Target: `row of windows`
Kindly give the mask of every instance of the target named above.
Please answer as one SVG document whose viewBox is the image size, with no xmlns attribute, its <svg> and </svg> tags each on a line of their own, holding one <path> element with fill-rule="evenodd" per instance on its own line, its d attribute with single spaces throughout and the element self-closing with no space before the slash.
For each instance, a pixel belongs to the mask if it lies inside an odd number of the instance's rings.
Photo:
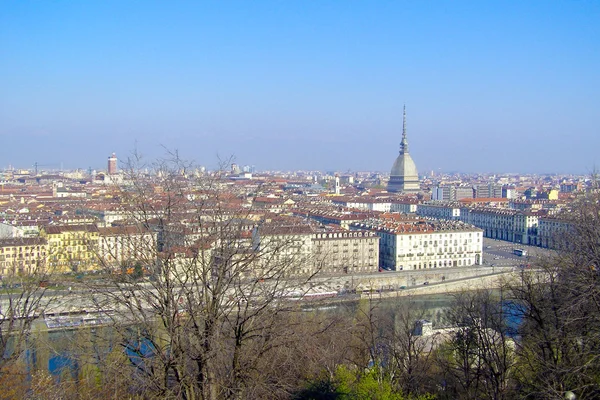
<svg viewBox="0 0 600 400">
<path fill-rule="evenodd" d="M 16 246 L 14 247 L 1 247 L 0 249 L 0 253 L 4 253 L 6 248 L 6 252 L 16 252 L 18 249 L 18 252 L 23 252 L 23 250 L 27 251 L 32 250 L 38 250 L 39 252 L 40 246 Z"/>
<path fill-rule="evenodd" d="M 368 233 L 350 232 L 347 232 L 343 233 L 333 233 L 321 234 L 317 234 L 317 238 L 344 238 L 361 237 L 365 237 L 372 236 L 372 234 Z"/>
<path fill-rule="evenodd" d="M 333 247 L 339 247 L 339 243 L 333 243 Z M 359 245 L 359 243 L 355 242 L 353 244 L 354 247 L 358 247 Z M 347 243 L 343 243 L 342 246 L 347 247 L 350 245 Z M 369 243 L 369 246 L 374 246 L 375 244 L 376 243 L 373 242 Z M 324 245 L 322 244 L 318 244 L 318 247 L 322 247 Z"/>
<path fill-rule="evenodd" d="M 414 239 L 417 240 L 430 239 L 430 242 L 435 239 L 442 237 L 447 237 L 451 240 L 453 238 L 453 234 L 442 234 L 438 235 L 432 235 L 432 237 L 427 236 L 429 235 L 415 236 Z M 403 240 L 407 237 L 399 234 L 400 240 Z M 413 240 L 413 236 L 409 235 L 407 240 L 411 241 Z M 469 232 L 468 234 L 469 238 L 471 238 L 473 233 Z M 458 237 L 460 241 L 462 235 L 458 233 Z M 464 240 L 467 240 L 463 235 Z M 437 239 L 441 241 L 443 239 Z M 473 239 L 468 239 L 471 240 Z"/>
<path fill-rule="evenodd" d="M 473 265 L 472 260 L 464 259 L 466 260 L 457 260 L 446 262 L 445 260 L 442 264 L 441 260 L 439 263 L 435 262 L 427 264 L 427 263 L 423 264 L 421 263 L 409 265 L 406 266 L 406 269 L 412 269 L 414 270 L 419 269 L 423 269 L 443 267 L 460 266 L 464 266 Z M 403 270 L 405 266 L 401 266 L 396 269 Z"/>
<path fill-rule="evenodd" d="M 19 265 L 34 265 L 38 264 L 38 261 L 36 260 L 25 260 L 19 262 Z M 13 262 L 0 262 L 0 267 L 10 267 L 15 265 L 15 263 Z"/>
<path fill-rule="evenodd" d="M 21 259 L 25 258 L 34 257 L 45 256 L 46 252 L 41 252 L 41 254 L 39 253 L 28 253 L 10 254 L 0 255 L 0 260 L 2 260 L 6 258 L 17 258 Z"/>
</svg>

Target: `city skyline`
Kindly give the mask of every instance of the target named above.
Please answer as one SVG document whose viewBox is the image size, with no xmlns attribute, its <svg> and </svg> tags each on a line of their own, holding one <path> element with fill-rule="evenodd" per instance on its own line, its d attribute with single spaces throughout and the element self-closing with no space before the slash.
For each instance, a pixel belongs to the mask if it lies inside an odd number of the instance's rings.
<svg viewBox="0 0 600 400">
<path fill-rule="evenodd" d="M 361 3 L 239 2 L 203 4 L 146 2 L 142 4 L 111 2 L 77 4 L 20 2 L 0 4 L 0 49 L 4 60 L 0 65 L 0 138 L 0 166 L 33 167 L 34 163 L 72 168 L 106 168 L 106 159 L 113 151 L 122 160 L 136 148 L 151 159 L 165 154 L 164 146 L 209 167 L 232 155 L 240 165 L 256 165 L 259 170 L 317 170 L 388 171 L 398 153 L 402 132 L 402 104 L 407 104 L 407 128 L 413 156 L 422 174 L 428 171 L 551 173 L 590 173 L 600 162 L 596 149 L 599 145 L 600 78 L 600 3 L 501 2 L 480 4 L 440 1 L 433 3 Z"/>
</svg>

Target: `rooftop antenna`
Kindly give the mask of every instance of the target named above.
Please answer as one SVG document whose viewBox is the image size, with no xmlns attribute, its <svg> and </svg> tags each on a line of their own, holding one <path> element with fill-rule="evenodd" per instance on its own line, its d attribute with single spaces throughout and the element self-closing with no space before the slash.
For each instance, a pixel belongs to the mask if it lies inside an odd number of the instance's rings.
<svg viewBox="0 0 600 400">
<path fill-rule="evenodd" d="M 406 107 L 404 104 L 403 111 L 403 129 L 401 145 L 401 153 L 408 153 L 407 131 L 406 128 Z"/>
</svg>

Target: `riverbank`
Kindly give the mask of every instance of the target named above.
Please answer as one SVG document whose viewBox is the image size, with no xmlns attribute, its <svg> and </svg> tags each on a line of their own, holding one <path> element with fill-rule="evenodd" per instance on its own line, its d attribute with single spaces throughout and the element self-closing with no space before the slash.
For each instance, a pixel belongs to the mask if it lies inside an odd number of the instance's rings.
<svg viewBox="0 0 600 400">
<path fill-rule="evenodd" d="M 493 273 L 488 275 L 478 276 L 453 280 L 447 280 L 443 282 L 425 284 L 418 286 L 407 287 L 403 289 L 394 291 L 377 292 L 374 294 L 361 294 L 362 297 L 373 296 L 384 298 L 427 295 L 454 293 L 464 291 L 472 291 L 484 289 L 497 289 L 507 282 L 511 282 L 516 279 L 520 279 L 520 272 L 511 270 Z"/>
</svg>

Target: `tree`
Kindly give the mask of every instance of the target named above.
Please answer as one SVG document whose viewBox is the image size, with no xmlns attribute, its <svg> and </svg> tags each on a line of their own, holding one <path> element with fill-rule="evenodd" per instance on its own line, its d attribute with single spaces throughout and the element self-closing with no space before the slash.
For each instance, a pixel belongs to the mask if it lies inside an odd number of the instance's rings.
<svg viewBox="0 0 600 400">
<path fill-rule="evenodd" d="M 453 327 L 448 340 L 439 350 L 439 362 L 446 384 L 446 393 L 453 397 L 477 399 L 508 399 L 513 395 L 512 378 L 514 372 L 516 359 L 514 340 L 512 339 L 504 308 L 503 299 L 491 290 L 485 290 L 462 292 L 455 295 L 454 300 L 448 311 L 449 321 Z"/>
<path fill-rule="evenodd" d="M 48 277 L 43 256 L 35 258 L 29 256 L 36 252 L 35 246 L 43 245 L 43 240 L 24 238 L 0 239 L 0 244 L 3 248 L 2 263 L 3 273 L 0 280 L 0 378 L 3 388 L 11 380 L 23 384 L 25 381 L 27 360 L 23 359 L 28 343 L 34 322 L 42 316 L 52 297 L 46 294 Z M 9 253 L 13 253 L 11 258 L 4 259 Z M 39 255 L 44 253 L 38 249 Z M 19 375 L 16 381 L 14 375 Z"/>
<path fill-rule="evenodd" d="M 534 272 L 523 272 L 521 281 L 509 287 L 522 322 L 519 331 L 522 341 L 519 345 L 519 383 L 529 398 L 543 398 L 564 397 L 565 392 L 572 391 L 579 398 L 597 398 L 600 394 L 600 289 L 599 281 L 600 249 L 600 206 L 598 193 L 593 192 L 582 197 L 568 210 L 559 216 L 561 220 L 566 221 L 570 229 L 558 238 L 558 249 L 554 257 L 541 260 Z"/>
<path fill-rule="evenodd" d="M 426 335 L 422 326 L 430 323 L 426 319 L 426 310 L 418 305 L 410 296 L 407 301 L 399 303 L 393 315 L 394 319 L 388 323 L 386 338 L 389 360 L 386 367 L 393 383 L 403 393 L 408 396 L 422 394 L 432 391 L 431 381 L 432 369 L 435 358 L 432 351 L 437 344 L 437 335 Z"/>
<path fill-rule="evenodd" d="M 271 225 L 243 202 L 245 195 L 229 188 L 222 169 L 211 176 L 195 174 L 191 165 L 175 156 L 151 165 L 142 165 L 139 158 L 133 160 L 125 171 L 125 184 L 119 188 L 119 201 L 128 218 L 125 223 L 143 230 L 152 229 L 157 235 L 158 241 L 138 254 L 138 260 L 149 272 L 149 278 L 144 280 L 126 279 L 119 275 L 111 275 L 113 268 L 106 264 L 106 276 L 113 277 L 111 285 L 92 286 L 94 301 L 100 309 L 115 309 L 115 328 L 120 336 L 120 340 L 136 369 L 135 381 L 137 392 L 150 396 L 188 399 L 249 398 L 270 379 L 260 369 L 263 360 L 278 347 L 298 339 L 288 316 L 297 308 L 294 302 L 284 300 L 290 293 L 306 290 L 318 270 L 306 249 L 308 237 L 303 227 L 294 223 Z"/>
<path fill-rule="evenodd" d="M 393 310 L 383 307 L 380 299 L 370 296 L 365 299 L 361 299 L 354 315 L 346 319 L 345 324 L 352 327 L 346 340 L 346 361 L 337 364 L 336 373 L 324 382 L 333 382 L 339 393 L 355 393 L 348 398 L 368 398 L 372 396 L 379 398 L 416 398 L 427 395 L 431 390 L 431 370 L 434 359 L 431 354 L 432 344 L 431 337 L 425 337 L 414 328 L 426 318 L 426 311 L 409 297 L 394 305 Z M 348 374 L 354 376 L 352 385 L 343 383 L 348 381 Z M 353 390 L 343 388 L 349 385 Z"/>
</svg>

